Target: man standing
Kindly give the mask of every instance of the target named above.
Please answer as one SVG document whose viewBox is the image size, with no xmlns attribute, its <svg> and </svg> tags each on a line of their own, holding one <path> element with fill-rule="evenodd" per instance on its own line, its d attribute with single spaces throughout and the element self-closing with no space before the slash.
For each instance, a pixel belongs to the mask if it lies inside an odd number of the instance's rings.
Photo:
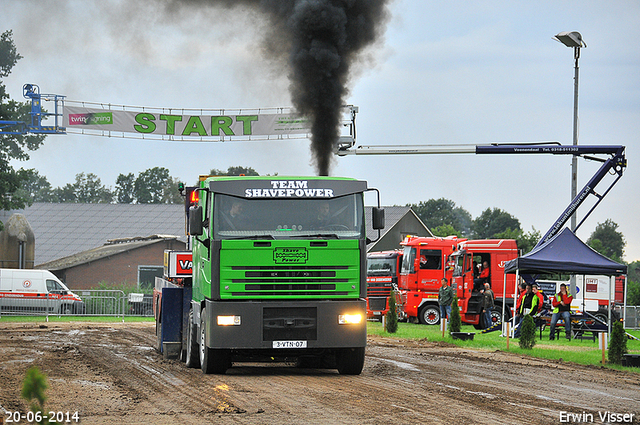
<svg viewBox="0 0 640 425">
<path fill-rule="evenodd" d="M 551 321 L 550 334 L 550 340 L 555 340 L 555 330 L 557 322 L 561 317 L 565 325 L 565 337 L 570 340 L 571 336 L 571 331 L 570 308 L 573 297 L 567 293 L 567 287 L 564 283 L 560 285 L 560 292 L 554 295 L 552 302 L 553 309 Z"/>
<path fill-rule="evenodd" d="M 484 284 L 483 303 L 484 320 L 485 330 L 493 325 L 492 316 L 491 314 L 494 307 L 494 294 L 488 282 Z"/>
<path fill-rule="evenodd" d="M 451 314 L 451 307 L 454 297 L 454 293 L 453 288 L 450 287 L 446 278 L 442 278 L 441 282 L 442 285 L 439 291 L 438 299 L 438 303 L 440 307 L 440 311 L 441 319 L 445 318 L 449 319 Z"/>
<path fill-rule="evenodd" d="M 526 291 L 521 297 L 519 301 L 519 306 L 516 313 L 516 329 L 513 337 L 519 337 L 520 333 L 520 328 L 519 326 L 523 319 L 525 315 L 535 316 L 538 310 L 539 306 L 539 298 L 532 290 L 532 285 L 528 283 L 526 285 Z"/>
</svg>

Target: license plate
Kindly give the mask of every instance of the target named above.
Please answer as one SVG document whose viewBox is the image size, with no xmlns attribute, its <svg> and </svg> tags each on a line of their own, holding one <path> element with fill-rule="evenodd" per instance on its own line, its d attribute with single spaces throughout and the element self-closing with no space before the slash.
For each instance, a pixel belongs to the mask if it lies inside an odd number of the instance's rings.
<svg viewBox="0 0 640 425">
<path fill-rule="evenodd" d="M 293 349 L 298 348 L 307 348 L 307 341 L 273 341 L 272 346 L 272 348 L 284 349 L 291 348 Z"/>
<path fill-rule="evenodd" d="M 381 312 L 379 311 L 374 311 L 373 314 L 376 315 L 381 315 Z"/>
</svg>

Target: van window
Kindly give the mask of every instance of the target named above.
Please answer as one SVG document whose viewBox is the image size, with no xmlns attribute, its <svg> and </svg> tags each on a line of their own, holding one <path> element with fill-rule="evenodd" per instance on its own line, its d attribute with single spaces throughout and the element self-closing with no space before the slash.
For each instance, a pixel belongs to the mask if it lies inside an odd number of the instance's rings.
<svg viewBox="0 0 640 425">
<path fill-rule="evenodd" d="M 56 281 L 47 279 L 46 282 L 48 292 L 54 292 L 65 291 L 63 287 Z"/>
</svg>

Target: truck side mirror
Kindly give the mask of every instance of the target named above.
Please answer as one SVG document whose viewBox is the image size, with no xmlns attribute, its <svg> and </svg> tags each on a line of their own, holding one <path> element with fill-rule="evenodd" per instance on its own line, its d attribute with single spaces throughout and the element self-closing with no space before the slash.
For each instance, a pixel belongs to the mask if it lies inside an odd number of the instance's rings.
<svg viewBox="0 0 640 425">
<path fill-rule="evenodd" d="M 383 208 L 376 207 L 372 207 L 372 223 L 373 229 L 379 230 L 380 229 L 384 229 L 385 225 L 385 212 Z"/>
<path fill-rule="evenodd" d="M 203 234 L 203 227 L 202 220 L 203 222 L 202 213 L 202 206 L 191 206 L 189 209 L 189 234 L 194 236 L 198 236 Z"/>
</svg>

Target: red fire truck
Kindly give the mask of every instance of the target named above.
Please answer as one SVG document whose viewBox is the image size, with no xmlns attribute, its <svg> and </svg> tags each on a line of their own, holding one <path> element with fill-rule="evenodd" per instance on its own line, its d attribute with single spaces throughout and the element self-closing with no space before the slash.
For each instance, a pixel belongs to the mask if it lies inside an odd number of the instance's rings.
<svg viewBox="0 0 640 425">
<path fill-rule="evenodd" d="M 452 236 L 444 238 L 423 237 L 415 238 L 408 237 L 400 244 L 404 246 L 403 261 L 398 285 L 401 295 L 400 309 L 410 321 L 417 321 L 423 324 L 437 324 L 440 320 L 440 311 L 437 300 L 442 277 L 448 278 L 456 290 L 462 321 L 480 328 L 485 327 L 482 321 L 482 294 L 474 289 L 474 279 L 479 279 L 477 266 L 487 263 L 490 271 L 488 280 L 496 297 L 492 322 L 501 321 L 502 305 L 506 299 L 507 306 L 512 305 L 515 280 L 515 276 L 507 276 L 505 296 L 503 295 L 504 277 L 504 263 L 518 256 L 516 240 L 467 240 Z"/>
<path fill-rule="evenodd" d="M 392 251 L 373 252 L 367 253 L 367 320 L 380 320 L 389 311 L 388 300 L 392 290 L 397 290 L 398 286 L 398 278 L 402 263 L 403 251 L 399 250 L 390 250 Z M 398 315 L 402 318 L 401 314 Z"/>
</svg>

